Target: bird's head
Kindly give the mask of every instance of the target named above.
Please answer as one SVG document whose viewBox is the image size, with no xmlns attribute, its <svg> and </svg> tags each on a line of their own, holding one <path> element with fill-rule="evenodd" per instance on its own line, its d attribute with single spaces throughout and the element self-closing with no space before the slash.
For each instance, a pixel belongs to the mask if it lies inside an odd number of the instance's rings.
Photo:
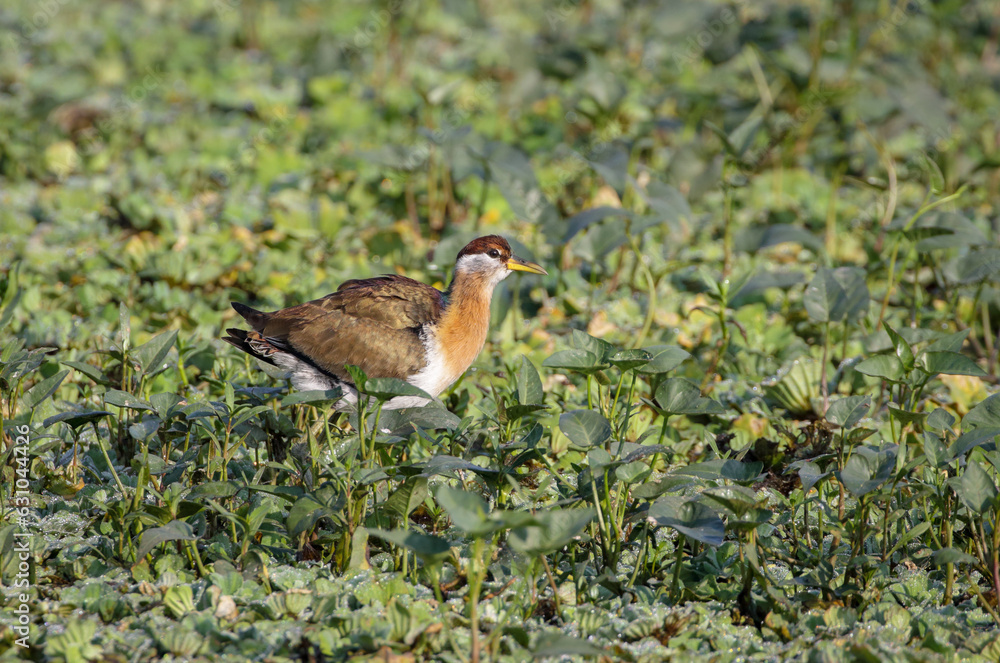
<svg viewBox="0 0 1000 663">
<path fill-rule="evenodd" d="M 502 236 L 490 235 L 474 239 L 460 251 L 456 259 L 455 278 L 478 278 L 486 285 L 492 288 L 515 270 L 544 275 L 548 273 L 539 265 L 519 258 L 512 253 L 509 243 Z"/>
</svg>

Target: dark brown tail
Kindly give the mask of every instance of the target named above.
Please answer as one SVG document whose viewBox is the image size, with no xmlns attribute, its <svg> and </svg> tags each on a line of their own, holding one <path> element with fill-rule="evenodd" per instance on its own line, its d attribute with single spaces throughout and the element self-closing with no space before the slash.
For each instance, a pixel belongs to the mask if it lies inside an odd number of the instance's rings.
<svg viewBox="0 0 1000 663">
<path fill-rule="evenodd" d="M 258 332 L 262 332 L 269 316 L 269 314 L 260 311 L 246 305 L 235 302 L 230 302 L 235 311 L 242 316 L 251 327 Z"/>
<path fill-rule="evenodd" d="M 270 364 L 276 363 L 270 356 L 273 352 L 266 353 L 261 351 L 262 347 L 268 345 L 259 343 L 263 340 L 259 333 L 265 326 L 268 314 L 262 312 L 245 305 L 232 301 L 232 306 L 246 321 L 256 331 L 249 333 L 245 330 L 230 328 L 226 329 L 227 336 L 222 337 L 222 339 L 244 352 Z"/>
</svg>

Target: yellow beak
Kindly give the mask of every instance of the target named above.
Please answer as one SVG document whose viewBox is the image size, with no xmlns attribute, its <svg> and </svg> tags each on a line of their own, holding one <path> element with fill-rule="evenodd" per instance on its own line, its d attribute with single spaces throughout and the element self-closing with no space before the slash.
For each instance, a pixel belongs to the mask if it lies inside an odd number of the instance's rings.
<svg viewBox="0 0 1000 663">
<path fill-rule="evenodd" d="M 507 268 L 516 271 L 522 271 L 536 274 L 547 275 L 547 273 L 540 265 L 526 261 L 515 256 L 512 256 L 507 262 Z"/>
</svg>

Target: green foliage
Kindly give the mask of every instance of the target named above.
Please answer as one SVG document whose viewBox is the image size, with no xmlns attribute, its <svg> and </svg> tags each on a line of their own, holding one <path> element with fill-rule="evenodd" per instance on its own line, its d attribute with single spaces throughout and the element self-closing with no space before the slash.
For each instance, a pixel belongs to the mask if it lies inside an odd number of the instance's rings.
<svg viewBox="0 0 1000 663">
<path fill-rule="evenodd" d="M 193 0 L 183 3 L 13 3 L 0 17 L 0 465 L 0 570 L 7 600 L 0 612 L 0 658 L 36 660 L 522 660 L 551 657 L 631 660 L 997 660 L 1000 436 L 1000 249 L 997 238 L 995 87 L 995 12 L 989 3 L 738 3 L 360 4 Z M 427 407 L 383 410 L 394 396 L 428 397 L 410 384 L 348 367 L 362 395 L 350 413 L 333 413 L 340 391 L 290 392 L 280 371 L 247 358 L 219 340 L 223 328 L 242 324 L 228 304 L 235 299 L 269 311 L 325 295 L 345 280 L 398 272 L 444 288 L 455 254 L 472 236 L 504 233 L 519 254 L 544 264 L 548 278 L 507 278 L 494 293 L 489 343 L 471 371 Z M 30 633 L 18 644 L 15 584 L 28 579 Z"/>
</svg>

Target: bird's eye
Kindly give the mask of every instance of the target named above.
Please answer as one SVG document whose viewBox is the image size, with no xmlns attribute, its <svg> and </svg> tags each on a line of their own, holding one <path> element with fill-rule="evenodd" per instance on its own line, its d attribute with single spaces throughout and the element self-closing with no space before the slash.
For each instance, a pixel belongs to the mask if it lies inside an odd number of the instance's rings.
<svg viewBox="0 0 1000 663">
<path fill-rule="evenodd" d="M 495 259 L 500 257 L 500 253 L 499 250 L 495 249 L 490 249 L 487 254 L 490 257 Z"/>
</svg>

